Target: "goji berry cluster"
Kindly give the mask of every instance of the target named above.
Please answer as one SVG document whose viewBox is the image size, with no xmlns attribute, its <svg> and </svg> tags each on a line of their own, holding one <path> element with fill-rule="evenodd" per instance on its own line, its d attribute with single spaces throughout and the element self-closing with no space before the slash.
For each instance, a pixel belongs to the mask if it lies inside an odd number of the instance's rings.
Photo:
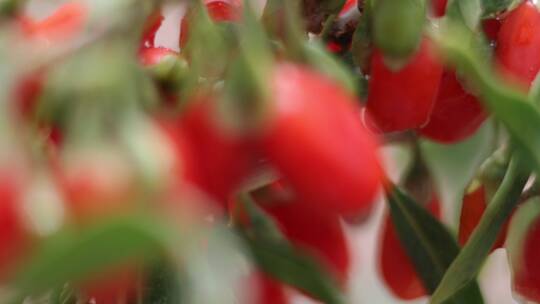
<svg viewBox="0 0 540 304">
<path fill-rule="evenodd" d="M 184 13 L 164 47 L 157 41 L 169 20 L 170 1 L 112 1 L 109 5 L 80 1 L 67 2 L 42 19 L 35 18 L 23 1 L 7 0 L 0 4 L 0 55 L 8 43 L 5 65 L 13 68 L 6 77 L 5 96 L 0 96 L 0 147 L 0 284 L 13 289 L 15 301 L 46 293 L 58 298 L 55 303 L 177 303 L 164 287 L 180 290 L 181 304 L 200 301 L 189 279 L 192 273 L 186 253 L 210 251 L 214 229 L 229 232 L 249 263 L 238 290 L 230 290 L 242 304 L 290 304 L 297 295 L 328 303 L 348 303 L 342 296 L 355 287 L 352 276 L 353 254 L 347 227 L 372 217 L 382 196 L 388 201 L 377 242 L 378 275 L 392 295 L 405 301 L 431 295 L 435 304 L 449 287 L 463 256 L 483 260 L 492 251 L 502 247 L 508 251 L 515 294 L 529 301 L 540 301 L 539 192 L 535 176 L 536 138 L 524 143 L 515 133 L 535 131 L 513 116 L 518 99 L 538 99 L 537 76 L 540 66 L 540 11 L 532 1 L 486 1 L 466 7 L 463 0 L 301 0 L 266 0 L 260 13 L 253 10 L 253 1 L 231 0 L 183 1 Z M 464 149 L 489 129 L 493 133 L 483 166 L 473 165 L 457 196 L 462 204 L 447 209 L 445 184 L 438 181 L 425 145 L 446 149 Z M 405 148 L 413 157 L 398 178 L 382 161 L 381 149 L 388 144 Z M 155 289 L 163 299 L 156 302 L 151 267 L 160 262 L 171 266 L 186 286 L 174 286 L 168 278 Z M 484 303 L 475 280 L 478 268 L 471 273 L 451 298 Z M 130 217 L 148 219 L 154 232 L 143 235 L 145 221 L 135 228 L 117 234 L 100 231 Z M 98 246 L 114 246 L 114 240 L 135 244 L 108 254 L 85 255 L 85 242 L 107 236 Z M 451 28 L 472 34 L 469 40 L 456 44 L 474 45 L 457 56 L 441 30 Z M 38 281 L 38 271 L 53 269 L 47 263 L 71 261 L 80 256 L 88 256 L 77 265 L 65 265 L 51 280 Z M 447 210 L 461 210 L 455 237 L 447 228 Z M 60 300 L 67 289 L 70 302 Z"/>
</svg>

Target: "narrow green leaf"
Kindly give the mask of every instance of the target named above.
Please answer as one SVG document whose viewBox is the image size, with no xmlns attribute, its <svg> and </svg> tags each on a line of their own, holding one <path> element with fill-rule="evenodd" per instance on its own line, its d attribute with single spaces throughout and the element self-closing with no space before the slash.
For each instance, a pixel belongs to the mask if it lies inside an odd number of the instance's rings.
<svg viewBox="0 0 540 304">
<path fill-rule="evenodd" d="M 26 295 L 44 291 L 50 288 L 61 286 L 69 281 L 81 279 L 90 274 L 98 273 L 110 266 L 132 260 L 137 261 L 150 259 L 164 253 L 168 245 L 168 238 L 167 234 L 161 225 L 147 217 L 134 216 L 118 219 L 113 219 L 103 223 L 92 226 L 81 231 L 64 231 L 52 237 L 44 242 L 42 247 L 37 250 L 34 256 L 26 265 L 15 282 L 15 286 Z"/>
<path fill-rule="evenodd" d="M 351 48 L 353 56 L 353 60 L 356 65 L 359 66 L 363 73 L 366 73 L 368 65 L 371 55 L 373 47 L 373 42 L 371 20 L 372 8 L 370 2 L 366 2 L 363 13 L 359 20 L 359 22 L 353 35 Z"/>
<path fill-rule="evenodd" d="M 447 269 L 459 252 L 459 247 L 455 240 L 445 227 L 427 211 L 395 186 L 392 191 L 388 194 L 391 216 L 399 238 L 412 261 L 419 276 L 422 280 L 427 291 L 431 293 L 435 290 Z M 483 303 L 483 298 L 476 282 L 470 282 L 467 288 L 452 297 L 449 303 L 466 303 L 470 304 Z"/>
<path fill-rule="evenodd" d="M 296 249 L 286 242 L 264 240 L 255 238 L 245 238 L 248 247 L 258 267 L 270 275 L 278 280 L 305 292 L 326 304 L 341 304 L 345 303 L 342 295 L 339 290 L 336 283 L 329 278 L 333 277 L 326 271 L 314 260 L 310 257 Z"/>
<path fill-rule="evenodd" d="M 483 9 L 482 17 L 485 18 L 491 18 L 495 16 L 499 13 L 501 12 L 512 8 L 519 3 L 523 1 L 520 0 L 481 0 Z"/>
<path fill-rule="evenodd" d="M 340 304 L 345 303 L 344 299 L 336 282 L 332 280 L 333 276 L 327 271 L 315 260 L 310 256 L 290 244 L 282 235 L 275 222 L 258 207 L 248 195 L 244 195 L 240 197 L 240 201 L 243 208 L 248 214 L 250 225 L 241 232 L 251 255 L 260 269 L 278 280 L 303 291 L 326 304 Z"/>
<path fill-rule="evenodd" d="M 142 301 L 143 304 L 179 304 L 183 303 L 182 292 L 182 287 L 179 275 L 175 270 L 174 266 L 165 261 L 161 261 L 153 267 L 149 273 L 148 279 L 145 285 L 144 298 Z"/>
<path fill-rule="evenodd" d="M 450 0 L 447 6 L 446 11 L 446 17 L 455 22 L 459 22 L 467 26 L 469 29 L 474 30 L 478 28 L 481 16 L 482 16 L 482 0 Z"/>
<path fill-rule="evenodd" d="M 449 267 L 440 284 L 435 291 L 431 300 L 432 304 L 444 303 L 465 287 L 469 283 L 474 280 L 497 238 L 504 223 L 518 202 L 522 190 L 528 178 L 528 170 L 523 168 L 525 165 L 519 155 L 515 155 L 511 161 L 506 174 L 501 185 L 493 197 L 479 223 L 465 246 Z"/>
</svg>

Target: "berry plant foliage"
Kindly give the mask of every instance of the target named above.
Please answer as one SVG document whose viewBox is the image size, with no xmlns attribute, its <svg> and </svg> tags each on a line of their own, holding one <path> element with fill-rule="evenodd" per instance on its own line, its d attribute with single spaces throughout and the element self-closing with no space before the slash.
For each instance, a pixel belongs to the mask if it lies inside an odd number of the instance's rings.
<svg viewBox="0 0 540 304">
<path fill-rule="evenodd" d="M 519 303 L 540 303 L 540 93 L 540 9 L 533 0 L 108 0 L 68 1 L 0 0 L 0 304 L 189 304 L 396 303 L 418 299 L 432 303 L 491 303 L 503 289 Z M 480 272 L 493 252 L 503 253 L 510 273 L 488 272 L 509 286 L 482 284 Z M 366 281 L 357 272 L 372 263 L 361 258 L 374 251 L 374 266 Z M 376 227 L 376 244 L 355 236 L 367 227 Z"/>
</svg>

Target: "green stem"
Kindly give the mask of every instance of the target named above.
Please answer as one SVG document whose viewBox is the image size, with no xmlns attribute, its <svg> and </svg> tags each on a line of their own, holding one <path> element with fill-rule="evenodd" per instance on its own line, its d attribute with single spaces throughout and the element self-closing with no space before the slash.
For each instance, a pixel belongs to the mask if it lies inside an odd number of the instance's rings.
<svg viewBox="0 0 540 304">
<path fill-rule="evenodd" d="M 438 287 L 434 293 L 430 303 L 435 304 L 444 302 L 461 289 L 468 283 L 476 277 L 484 261 L 489 254 L 506 220 L 510 215 L 518 202 L 524 186 L 527 181 L 530 171 L 526 167 L 520 155 L 515 154 L 512 158 L 505 176 L 500 186 L 488 206 L 479 224 L 473 232 L 470 239 L 450 266 Z"/>
</svg>

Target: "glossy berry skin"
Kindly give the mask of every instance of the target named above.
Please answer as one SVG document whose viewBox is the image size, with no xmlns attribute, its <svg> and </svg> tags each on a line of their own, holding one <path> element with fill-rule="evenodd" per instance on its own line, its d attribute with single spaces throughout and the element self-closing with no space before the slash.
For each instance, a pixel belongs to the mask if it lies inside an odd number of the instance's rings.
<svg viewBox="0 0 540 304">
<path fill-rule="evenodd" d="M 69 2 L 59 7 L 51 16 L 39 21 L 35 21 L 29 18 L 24 17 L 20 19 L 23 32 L 30 37 L 36 39 L 43 39 L 52 42 L 61 42 L 67 39 L 71 39 L 77 34 L 81 32 L 88 17 L 88 9 L 83 2 Z"/>
<path fill-rule="evenodd" d="M 241 1 L 235 0 L 204 0 L 203 2 L 207 10 L 209 17 L 215 22 L 235 22 L 241 19 L 242 6 Z M 184 48 L 187 43 L 189 34 L 189 20 L 191 12 L 189 12 L 182 18 L 181 25 L 179 43 L 181 49 Z"/>
<path fill-rule="evenodd" d="M 396 297 L 405 300 L 412 300 L 426 295 L 425 289 L 421 280 L 418 276 L 411 261 L 402 245 L 400 241 L 389 213 L 387 213 L 384 220 L 384 224 L 382 232 L 382 241 L 380 251 L 380 269 L 382 277 L 387 286 Z M 435 217 L 440 218 L 440 204 L 437 199 L 433 199 L 426 207 Z"/>
<path fill-rule="evenodd" d="M 369 82 L 368 97 L 366 109 L 368 114 L 380 131 L 387 132 L 403 131 L 422 127 L 428 122 L 431 111 L 438 94 L 439 86 L 443 70 L 443 67 L 432 51 L 432 46 L 430 40 L 424 39 L 421 43 L 418 51 L 402 69 L 394 71 L 385 64 L 382 52 L 374 50 L 371 61 L 371 77 Z"/>
<path fill-rule="evenodd" d="M 252 297 L 249 302 L 245 302 L 244 304 L 287 304 L 291 302 L 288 296 L 285 292 L 284 287 L 281 283 L 274 280 L 263 273 L 257 272 L 252 274 L 250 278 L 250 284 L 252 284 L 255 289 L 255 293 Z"/>
<path fill-rule="evenodd" d="M 504 18 L 497 38 L 496 59 L 499 66 L 504 76 L 515 82 L 525 88 L 529 87 L 540 69 L 540 38 L 540 13 L 535 5 L 529 1 L 525 1 Z"/>
<path fill-rule="evenodd" d="M 458 241 L 461 246 L 465 245 L 476 227 L 480 221 L 484 213 L 487 206 L 486 194 L 485 187 L 481 185 L 472 191 L 464 195 L 461 213 L 458 237 Z M 492 251 L 503 247 L 505 241 L 509 223 L 509 221 L 507 221 L 493 246 Z"/>
<path fill-rule="evenodd" d="M 474 134 L 476 130 L 480 127 L 485 120 L 487 115 L 477 98 L 465 90 L 453 71 L 445 71 L 442 77 L 437 98 L 431 113 L 428 124 L 418 131 L 421 135 L 435 141 L 448 144 L 460 141 Z"/>
<path fill-rule="evenodd" d="M 191 182 L 202 190 L 213 199 L 225 206 L 230 195 L 234 194 L 243 181 L 250 175 L 257 162 L 255 147 L 251 140 L 241 135 L 226 131 L 220 123 L 215 106 L 215 100 L 211 97 L 201 97 L 192 101 L 181 117 L 179 123 L 180 128 L 192 157 L 190 167 L 194 169 L 191 175 Z"/>
<path fill-rule="evenodd" d="M 318 73 L 303 67 L 291 64 L 281 63 L 276 66 L 271 79 L 274 112 L 261 136 L 262 149 L 270 161 L 291 185 L 307 208 L 325 212 L 346 215 L 358 215 L 368 213 L 372 206 L 374 197 L 381 182 L 381 171 L 376 151 L 377 143 L 361 123 L 358 102 L 338 85 Z"/>
<path fill-rule="evenodd" d="M 0 175 L 0 282 L 5 280 L 11 276 L 14 269 L 20 258 L 24 253 L 29 241 L 29 234 L 25 227 L 22 215 L 22 186 L 17 178 L 14 178 L 12 171 L 1 170 Z"/>
</svg>

